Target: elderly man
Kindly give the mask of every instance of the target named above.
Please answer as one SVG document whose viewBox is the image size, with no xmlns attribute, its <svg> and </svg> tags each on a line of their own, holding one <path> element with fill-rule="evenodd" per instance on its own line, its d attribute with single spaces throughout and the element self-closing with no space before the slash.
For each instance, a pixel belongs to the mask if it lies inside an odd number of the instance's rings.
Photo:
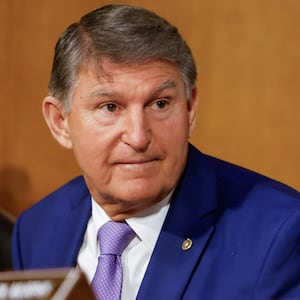
<svg viewBox="0 0 300 300">
<path fill-rule="evenodd" d="M 194 128 L 197 102 L 196 77 L 196 66 L 190 50 L 175 27 L 159 16 L 142 8 L 123 5 L 108 5 L 86 14 L 80 21 L 69 26 L 60 38 L 56 46 L 48 96 L 43 101 L 44 117 L 54 137 L 62 146 L 73 150 L 83 176 L 69 182 L 22 214 L 15 227 L 13 242 L 14 269 L 29 269 L 79 266 L 91 284 L 97 299 L 244 299 L 265 299 L 300 298 L 300 208 L 299 193 L 268 178 L 201 153 L 187 142 Z"/>
</svg>

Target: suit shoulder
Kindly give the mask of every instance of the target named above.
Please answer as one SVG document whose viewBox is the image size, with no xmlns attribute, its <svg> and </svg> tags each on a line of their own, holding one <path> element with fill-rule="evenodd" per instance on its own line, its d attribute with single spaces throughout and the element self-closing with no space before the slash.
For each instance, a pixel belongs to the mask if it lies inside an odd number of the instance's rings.
<svg viewBox="0 0 300 300">
<path fill-rule="evenodd" d="M 285 202 L 291 200 L 296 206 L 300 205 L 300 193 L 292 187 L 249 169 L 237 165 L 206 154 L 203 154 L 194 148 L 192 151 L 191 159 L 193 164 L 197 166 L 196 168 L 204 168 L 213 173 L 216 178 L 218 189 L 223 197 L 234 199 L 245 199 L 248 195 L 248 197 L 260 199 L 263 197 L 273 201 L 273 199 L 281 199 L 286 198 Z"/>
<path fill-rule="evenodd" d="M 207 155 L 205 155 L 207 159 L 217 172 L 219 178 L 224 181 L 229 185 L 236 186 L 238 185 L 246 187 L 260 186 L 263 189 L 285 194 L 293 197 L 299 198 L 299 192 L 290 186 L 259 173 L 254 171 L 220 159 Z"/>
<path fill-rule="evenodd" d="M 80 176 L 75 178 L 68 182 L 40 200 L 32 206 L 23 212 L 21 216 L 27 216 L 36 215 L 34 216 L 40 215 L 40 216 L 53 214 L 55 211 L 55 214 L 63 214 L 70 209 L 77 206 L 82 200 L 86 198 L 89 194 L 87 187 L 82 176 Z"/>
</svg>

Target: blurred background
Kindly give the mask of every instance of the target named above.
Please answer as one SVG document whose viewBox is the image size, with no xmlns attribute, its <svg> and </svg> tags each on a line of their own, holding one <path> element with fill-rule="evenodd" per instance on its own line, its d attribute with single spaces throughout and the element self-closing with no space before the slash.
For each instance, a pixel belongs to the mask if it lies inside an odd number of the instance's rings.
<svg viewBox="0 0 300 300">
<path fill-rule="evenodd" d="M 84 0 L 0 0 L 0 207 L 16 218 L 21 212 L 70 179 L 80 174 L 72 153 L 60 147 L 53 139 L 42 117 L 41 106 L 43 98 L 47 93 L 47 86 L 51 68 L 54 46 L 59 36 L 65 28 L 90 10 L 109 3 L 124 3 L 143 6 L 156 12 L 176 25 L 192 49 L 198 66 L 199 75 L 198 86 L 200 99 L 198 108 L 196 129 L 191 142 L 204 152 L 251 169 L 300 189 L 300 141 L 298 137 L 300 126 L 299 114 L 300 110 L 300 0 L 166 0 L 106 1 Z"/>
</svg>

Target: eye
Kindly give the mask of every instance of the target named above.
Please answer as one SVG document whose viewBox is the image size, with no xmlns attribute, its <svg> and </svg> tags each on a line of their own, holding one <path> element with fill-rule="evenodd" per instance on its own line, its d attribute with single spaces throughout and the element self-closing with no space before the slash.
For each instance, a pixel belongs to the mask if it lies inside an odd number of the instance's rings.
<svg viewBox="0 0 300 300">
<path fill-rule="evenodd" d="M 163 99 L 160 99 L 156 101 L 151 105 L 154 109 L 164 109 L 169 103 L 168 101 Z"/>
<path fill-rule="evenodd" d="M 101 105 L 101 109 L 105 110 L 109 112 L 115 112 L 117 109 L 118 108 L 116 104 L 112 103 L 108 103 L 104 104 L 102 107 Z"/>
</svg>

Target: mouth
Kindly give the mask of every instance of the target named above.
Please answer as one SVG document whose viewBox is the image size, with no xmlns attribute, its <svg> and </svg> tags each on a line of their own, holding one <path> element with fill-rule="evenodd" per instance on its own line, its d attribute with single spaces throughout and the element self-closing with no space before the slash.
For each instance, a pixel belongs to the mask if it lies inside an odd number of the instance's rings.
<svg viewBox="0 0 300 300">
<path fill-rule="evenodd" d="M 157 162 L 160 161 L 157 159 L 131 159 L 127 160 L 122 160 L 115 163 L 115 165 L 116 165 L 122 168 L 129 170 L 141 169 L 150 168 Z"/>
<path fill-rule="evenodd" d="M 126 160 L 117 162 L 117 164 L 126 164 L 130 165 L 130 164 L 134 165 L 135 164 L 145 164 L 150 163 L 157 160 L 158 159 L 129 159 L 131 160 Z"/>
<path fill-rule="evenodd" d="M 140 155 L 142 156 L 134 155 L 130 156 L 130 155 L 126 157 L 119 156 L 121 157 L 117 158 L 119 157 L 115 157 L 114 161 L 112 163 L 114 164 L 123 165 L 134 165 L 151 163 L 157 161 L 161 159 L 159 156 L 155 155 Z"/>
</svg>

